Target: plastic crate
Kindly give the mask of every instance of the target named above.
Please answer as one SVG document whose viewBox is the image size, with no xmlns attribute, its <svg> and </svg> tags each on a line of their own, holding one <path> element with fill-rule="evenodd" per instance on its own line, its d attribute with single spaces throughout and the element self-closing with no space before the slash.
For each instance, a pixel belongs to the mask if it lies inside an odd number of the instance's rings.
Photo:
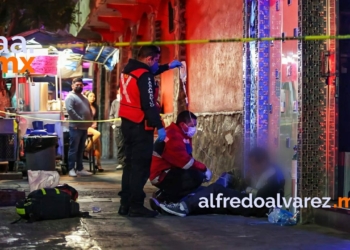
<svg viewBox="0 0 350 250">
<path fill-rule="evenodd" d="M 17 156 L 16 151 L 17 153 L 17 135 L 15 134 L 0 134 L 0 161 L 15 161 L 17 160 Z"/>
</svg>

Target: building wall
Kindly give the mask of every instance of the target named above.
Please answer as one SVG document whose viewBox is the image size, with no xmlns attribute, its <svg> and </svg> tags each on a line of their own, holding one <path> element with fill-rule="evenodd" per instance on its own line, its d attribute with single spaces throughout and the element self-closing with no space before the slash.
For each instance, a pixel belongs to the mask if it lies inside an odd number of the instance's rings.
<svg viewBox="0 0 350 250">
<path fill-rule="evenodd" d="M 174 82 L 174 71 L 171 70 L 164 73 L 160 76 L 161 93 L 161 104 L 163 107 L 163 112 L 166 114 L 172 113 L 174 109 L 173 110 Z M 161 40 L 164 41 L 174 40 L 175 36 L 174 32 L 169 32 L 169 23 L 168 0 L 164 0 L 160 2 L 160 6 L 157 12 L 157 18 L 161 23 Z M 175 52 L 175 45 L 168 45 L 164 46 L 161 46 L 161 51 L 162 51 L 160 63 L 164 64 L 170 62 L 174 60 Z M 174 1 L 170 1 L 173 7 L 174 5 Z"/>
<path fill-rule="evenodd" d="M 243 122 L 242 118 L 243 108 L 243 58 L 243 43 L 214 43 L 212 44 L 199 44 L 187 45 L 187 57 L 189 105 L 189 109 L 198 115 L 198 132 L 194 139 L 194 153 L 197 158 L 204 161 L 206 165 L 210 166 L 215 175 L 230 170 L 242 167 L 242 146 Z M 186 40 L 231 38 L 243 36 L 243 1 L 220 0 L 212 1 L 191 0 L 186 3 Z"/>
<path fill-rule="evenodd" d="M 242 64 L 243 48 L 243 43 L 215 43 L 211 44 L 198 44 L 188 45 L 187 50 L 187 62 L 189 70 L 189 81 L 190 109 L 196 112 L 210 112 L 233 111 L 239 111 L 243 110 Z M 222 0 L 212 1 L 191 0 L 187 2 L 186 9 L 187 31 L 187 39 L 217 39 L 237 37 L 242 37 L 243 33 L 243 1 Z"/>
</svg>

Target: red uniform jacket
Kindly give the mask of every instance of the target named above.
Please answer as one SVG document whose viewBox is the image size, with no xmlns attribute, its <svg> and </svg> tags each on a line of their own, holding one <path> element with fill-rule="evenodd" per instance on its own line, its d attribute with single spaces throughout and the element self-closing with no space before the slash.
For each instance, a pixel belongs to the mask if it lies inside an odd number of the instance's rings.
<svg viewBox="0 0 350 250">
<path fill-rule="evenodd" d="M 204 164 L 200 162 L 195 160 L 192 156 L 192 145 L 191 139 L 186 136 L 181 129 L 174 122 L 166 128 L 166 139 L 162 142 L 155 142 L 152 160 L 150 175 L 150 180 L 152 184 L 156 184 L 162 181 L 168 171 L 172 168 L 176 167 L 184 169 L 195 168 L 199 170 L 204 172 L 207 168 Z"/>
</svg>

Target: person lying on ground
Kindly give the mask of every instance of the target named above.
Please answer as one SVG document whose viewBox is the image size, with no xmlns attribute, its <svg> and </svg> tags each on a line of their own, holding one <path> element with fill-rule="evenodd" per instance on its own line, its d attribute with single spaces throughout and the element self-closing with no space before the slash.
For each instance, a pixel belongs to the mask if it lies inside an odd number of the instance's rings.
<svg viewBox="0 0 350 250">
<path fill-rule="evenodd" d="M 176 123 L 170 124 L 166 129 L 166 138 L 163 142 L 157 141 L 154 143 L 154 147 L 150 175 L 150 180 L 153 185 L 160 189 L 152 195 L 157 199 L 150 199 L 151 207 L 153 202 L 163 201 L 170 202 L 178 202 L 182 198 L 198 189 L 202 185 L 203 181 L 210 181 L 212 174 L 210 170 L 205 165 L 199 161 L 194 159 L 192 155 L 192 138 L 196 132 L 197 118 L 194 114 L 189 111 L 183 111 L 178 115 Z"/>
<path fill-rule="evenodd" d="M 254 148 L 249 154 L 249 177 L 247 181 L 250 185 L 246 187 L 244 191 L 240 191 L 225 187 L 217 183 L 215 183 L 203 188 L 193 195 L 189 196 L 182 201 L 178 203 L 169 204 L 165 203 L 160 203 L 160 208 L 164 211 L 171 214 L 183 217 L 188 215 L 209 214 L 226 214 L 247 216 L 264 217 L 269 211 L 269 209 L 267 201 L 272 198 L 276 206 L 278 197 L 282 198 L 284 195 L 284 190 L 285 180 L 281 169 L 270 161 L 269 156 L 266 150 L 261 148 Z M 243 198 L 250 198 L 252 203 L 247 202 L 242 203 Z M 262 198 L 256 201 L 256 198 Z"/>
</svg>

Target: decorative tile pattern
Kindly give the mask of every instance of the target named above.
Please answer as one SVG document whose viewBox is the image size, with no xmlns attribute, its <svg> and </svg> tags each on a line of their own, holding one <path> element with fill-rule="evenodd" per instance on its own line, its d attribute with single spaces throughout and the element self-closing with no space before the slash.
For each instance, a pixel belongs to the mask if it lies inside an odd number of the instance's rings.
<svg viewBox="0 0 350 250">
<path fill-rule="evenodd" d="M 257 87 L 258 51 L 257 42 L 250 42 L 244 44 L 244 78 L 244 124 L 244 145 L 245 152 L 248 152 L 250 148 L 256 144 L 257 126 Z M 258 19 L 257 17 L 258 13 L 258 0 L 246 0 L 244 6 L 245 17 L 244 26 L 244 37 L 257 37 Z"/>
<path fill-rule="evenodd" d="M 299 55 L 298 74 L 299 80 L 298 97 L 299 101 L 298 110 L 299 114 L 298 151 L 298 179 L 297 188 L 299 197 L 321 197 L 325 195 L 325 191 L 327 187 L 326 181 L 327 165 L 327 139 L 329 136 L 327 133 L 327 91 L 326 80 L 322 75 L 322 63 L 324 60 L 321 55 L 327 50 L 327 41 L 299 41 Z M 298 36 L 307 35 L 321 35 L 327 33 L 327 0 L 321 0 L 317 1 L 311 0 L 299 0 L 299 32 Z M 301 211 L 301 222 L 313 222 L 313 213 L 311 208 L 303 208 Z"/>
<path fill-rule="evenodd" d="M 263 145 L 267 145 L 268 141 L 268 132 L 269 110 L 269 77 L 270 65 L 269 61 L 270 57 L 270 43 L 267 41 L 258 43 L 259 58 L 258 67 L 258 112 L 257 127 L 258 133 L 257 144 L 262 146 Z M 258 24 L 259 22 L 258 31 L 258 37 L 270 37 L 270 11 L 269 0 L 259 0 L 258 11 Z"/>
<path fill-rule="evenodd" d="M 280 94 L 281 80 L 280 75 L 282 75 L 281 59 L 282 43 L 281 41 L 274 41 L 270 43 L 270 75 L 269 79 L 270 83 L 269 96 L 269 104 L 271 105 L 269 117 L 269 146 L 270 150 L 277 151 L 279 146 L 279 140 L 280 132 L 279 128 L 280 124 Z M 270 6 L 270 37 L 278 37 L 281 35 L 282 25 L 282 13 L 281 9 L 280 0 L 277 0 L 275 5 Z"/>
<path fill-rule="evenodd" d="M 243 129 L 244 135 L 243 139 L 244 143 L 244 151 L 248 151 L 250 143 L 250 87 L 251 83 L 250 74 L 251 73 L 250 68 L 250 62 L 249 43 L 244 43 L 243 46 L 243 90 L 244 96 L 243 119 Z M 250 23 L 249 25 L 250 15 L 249 8 L 250 0 L 245 0 L 243 9 L 244 13 L 243 28 L 243 35 L 246 39 L 249 35 L 249 33 Z M 244 159 L 245 164 L 246 166 L 246 159 Z"/>
</svg>

